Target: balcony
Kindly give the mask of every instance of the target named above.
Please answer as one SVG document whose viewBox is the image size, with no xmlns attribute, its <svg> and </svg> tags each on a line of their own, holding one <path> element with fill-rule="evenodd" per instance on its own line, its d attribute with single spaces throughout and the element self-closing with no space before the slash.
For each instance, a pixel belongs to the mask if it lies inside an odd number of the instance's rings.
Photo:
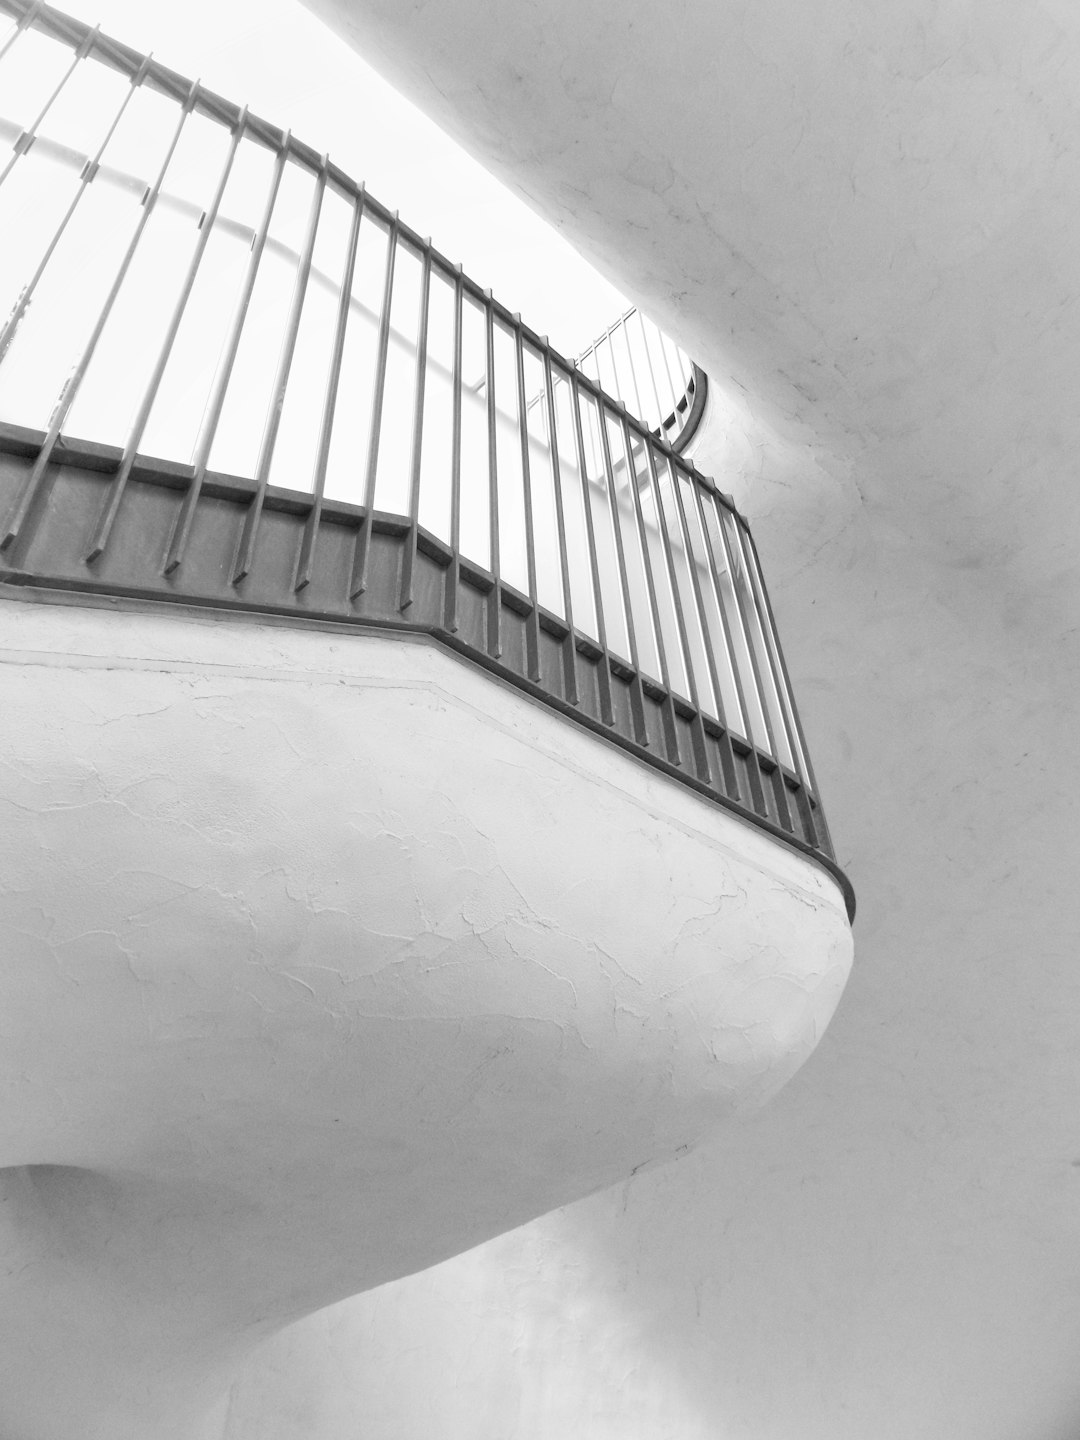
<svg viewBox="0 0 1080 1440">
<path fill-rule="evenodd" d="M 57 1245 L 91 1227 L 89 1292 L 57 1261 L 41 1294 L 20 1280 L 1 1301 L 38 1345 L 83 1357 L 63 1372 L 91 1434 L 158 1434 L 166 1408 L 184 1435 L 217 1381 L 220 1357 L 335 1299 L 410 1272 L 691 1146 L 726 1113 L 769 1097 L 810 1053 L 836 1005 L 850 962 L 851 887 L 837 867 L 751 534 L 729 499 L 672 444 L 694 374 L 666 413 L 638 418 L 583 364 L 571 363 L 329 160 L 255 116 L 47 7 L 0 0 L 15 22 L 0 56 L 1 135 L 0 226 L 18 261 L 0 272 L 0 610 L 6 667 L 8 1014 L 18 1021 L 4 1082 L 24 1099 L 0 1131 L 17 1201 L 10 1243 L 21 1254 L 42 1207 L 57 1218 Z M 48 1434 L 49 1396 L 12 1372 L 5 1424 Z M 125 1317 L 112 1336 L 91 1319 L 105 1302 Z"/>
</svg>

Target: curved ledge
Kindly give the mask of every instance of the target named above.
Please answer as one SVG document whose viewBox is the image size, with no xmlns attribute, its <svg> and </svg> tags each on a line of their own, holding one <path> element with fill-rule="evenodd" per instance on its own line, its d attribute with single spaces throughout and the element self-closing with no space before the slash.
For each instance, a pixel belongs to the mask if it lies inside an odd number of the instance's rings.
<svg viewBox="0 0 1080 1440">
<path fill-rule="evenodd" d="M 684 452 L 695 437 L 705 413 L 708 396 L 708 378 L 706 373 L 696 362 L 692 362 L 693 371 L 688 394 L 691 396 L 689 410 L 682 427 L 672 445 L 680 454 Z"/>
<path fill-rule="evenodd" d="M 159 1434 L 153 1404 L 202 1405 L 233 1360 L 269 1331 L 331 1301 L 425 1266 L 690 1147 L 733 1110 L 765 1101 L 812 1052 L 838 1001 L 851 961 L 851 939 L 838 886 L 815 864 L 431 643 L 418 638 L 340 634 L 205 616 L 112 611 L 20 601 L 0 603 L 5 682 L 3 863 L 11 882 L 0 906 L 5 945 L 0 1083 L 17 1098 L 0 1129 L 5 1255 L 43 1254 L 31 1281 L 0 1285 L 0 1321 L 27 1339 L 0 1359 L 0 1429 L 51 1395 L 31 1356 L 37 1344 L 59 1389 L 78 1383 L 78 1414 L 109 1417 L 86 1435 Z M 107 1409 L 98 1385 L 148 1406 L 132 1418 Z M 48 1258 L 79 1246 L 80 1271 Z"/>
<path fill-rule="evenodd" d="M 166 574 L 160 561 L 181 510 L 192 467 L 151 461 L 140 462 L 131 475 L 111 552 L 86 560 L 86 542 L 120 456 L 116 448 L 67 440 L 56 449 L 19 541 L 0 555 L 0 582 L 16 587 L 52 589 L 286 617 L 299 621 L 428 634 L 561 713 L 820 863 L 840 884 L 853 919 L 854 890 L 829 853 L 827 831 L 816 793 L 790 770 L 580 631 L 452 550 L 406 517 L 375 512 L 369 527 L 363 507 L 323 499 L 315 559 L 302 589 L 295 582 L 312 504 L 310 494 L 267 489 L 261 522 L 265 538 L 241 584 L 229 579 L 257 487 L 240 477 L 208 475 L 202 486 L 203 504 L 211 508 L 183 566 Z M 38 432 L 0 425 L 0 506 L 24 492 L 43 438 Z M 350 596 L 350 579 L 361 542 L 369 559 L 365 590 Z M 412 593 L 407 606 L 401 604 L 401 578 L 410 565 Z"/>
<path fill-rule="evenodd" d="M 675 453 L 683 455 L 695 437 L 706 411 L 708 390 L 707 374 L 696 363 L 692 362 L 692 374 L 686 390 L 675 411 L 671 412 L 653 432 L 654 438 L 667 441 Z M 685 418 L 680 425 L 680 417 L 686 412 Z"/>
</svg>

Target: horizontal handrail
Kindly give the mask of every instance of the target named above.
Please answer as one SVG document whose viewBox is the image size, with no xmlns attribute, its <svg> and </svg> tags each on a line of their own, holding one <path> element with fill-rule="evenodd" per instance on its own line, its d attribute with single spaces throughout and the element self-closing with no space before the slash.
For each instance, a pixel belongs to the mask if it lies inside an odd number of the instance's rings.
<svg viewBox="0 0 1080 1440">
<path fill-rule="evenodd" d="M 0 0 L 16 27 L 0 44 L 0 113 L 0 144 L 0 228 L 23 253 L 6 282 L 10 309 L 0 331 L 0 458 L 9 493 L 0 534 L 0 576 L 11 582 L 288 613 L 311 619 L 426 630 L 835 869 L 829 836 L 752 537 L 730 499 L 681 455 L 687 411 L 704 398 L 696 369 L 670 374 L 670 396 L 635 413 L 606 389 L 599 343 L 578 364 L 566 358 L 328 158 L 241 108 L 47 5 Z M 632 310 L 605 337 L 612 354 L 629 324 L 641 334 L 640 366 L 658 365 L 645 320 Z M 79 85 L 93 97 L 73 136 L 70 97 Z M 343 531 L 352 536 L 346 570 L 330 581 Z M 204 561 L 228 537 L 228 555 L 211 574 Z M 643 382 L 626 342 L 637 402 Z M 278 544 L 290 546 L 286 577 Z M 20 85 L 3 84 L 18 64 Z"/>
</svg>

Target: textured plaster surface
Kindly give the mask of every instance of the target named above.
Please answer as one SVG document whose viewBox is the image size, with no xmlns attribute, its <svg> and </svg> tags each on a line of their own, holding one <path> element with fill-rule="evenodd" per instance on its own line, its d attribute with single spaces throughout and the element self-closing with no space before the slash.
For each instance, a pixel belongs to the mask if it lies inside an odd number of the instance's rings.
<svg viewBox="0 0 1080 1440">
<path fill-rule="evenodd" d="M 224 1396 L 246 1350 L 285 1324 L 353 1293 L 419 1269 L 695 1145 L 716 1121 L 766 1100 L 810 1054 L 834 1010 L 850 966 L 851 939 L 836 882 L 819 867 L 432 644 L 423 641 L 0 598 L 0 872 L 0 1091 L 0 1432 L 14 1440 L 190 1440 L 220 1433 Z"/>
<path fill-rule="evenodd" d="M 547 0 L 459 3 L 323 0 L 316 7 L 472 149 L 547 213 L 707 367 L 728 416 L 703 439 L 699 459 L 751 515 L 834 833 L 859 895 L 858 964 L 835 1021 L 810 1064 L 771 1106 L 711 1147 L 282 1336 L 235 1402 L 236 1427 L 265 1395 L 293 1395 L 297 1422 L 254 1426 L 259 1436 L 352 1436 L 358 1414 L 377 1440 L 564 1440 L 1072 1440 L 1080 1431 L 1080 967 L 1080 752 L 1076 744 L 1080 410 L 1080 258 L 1075 221 L 1080 179 L 1080 13 L 1065 3 L 824 0 L 679 0 L 593 5 Z"/>
</svg>

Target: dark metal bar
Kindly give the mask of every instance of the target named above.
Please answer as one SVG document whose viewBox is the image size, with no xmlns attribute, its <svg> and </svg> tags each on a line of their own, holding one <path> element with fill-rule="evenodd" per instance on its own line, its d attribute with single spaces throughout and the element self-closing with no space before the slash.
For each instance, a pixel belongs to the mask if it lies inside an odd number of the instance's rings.
<svg viewBox="0 0 1080 1440">
<path fill-rule="evenodd" d="M 601 718 L 606 725 L 614 725 L 614 712 L 612 703 L 610 658 L 601 581 L 600 577 L 581 417 L 581 400 L 576 369 L 570 376 L 572 414 L 574 419 L 574 438 L 581 483 L 598 640 L 602 652 L 598 668 L 598 683 Z"/>
<path fill-rule="evenodd" d="M 266 241 L 288 154 L 287 142 L 278 152 L 264 209 L 252 246 L 240 295 L 193 454 L 193 473 L 166 551 L 163 571 L 167 576 L 182 562 L 205 478 L 213 444 L 217 431 Z"/>
<path fill-rule="evenodd" d="M 387 253 L 371 412 L 368 452 L 363 501 L 364 511 L 357 537 L 353 568 L 348 598 L 353 601 L 366 590 L 368 562 L 376 486 L 383 404 L 385 389 L 391 311 L 398 239 L 399 219 L 396 210 L 392 217 L 387 236 Z"/>
<path fill-rule="evenodd" d="M 283 340 L 255 472 L 257 491 L 249 506 L 238 542 L 235 562 L 231 579 L 234 585 L 239 583 L 250 573 L 282 414 L 298 336 L 302 310 L 312 263 L 325 188 L 328 157 L 323 156 L 318 169 L 308 217 L 302 254 L 295 281 L 288 320 Z"/>
<path fill-rule="evenodd" d="M 710 779 L 710 773 L 698 691 L 688 633 L 673 557 L 673 553 L 661 489 L 652 446 L 646 443 L 645 450 L 655 501 L 666 568 L 689 693 L 689 697 L 695 713 L 694 725 L 699 773 L 704 765 L 704 779 Z M 675 716 L 672 709 L 672 724 Z"/>
<path fill-rule="evenodd" d="M 246 125 L 246 114 L 242 113 L 239 124 L 235 130 L 209 208 L 204 215 L 185 279 L 171 316 L 161 348 L 129 432 L 119 469 L 111 484 L 85 558 L 89 564 L 98 558 L 108 543 L 129 478 L 195 282 Z"/>
<path fill-rule="evenodd" d="M 678 412 L 679 393 L 673 383 L 668 357 L 663 342 L 663 334 L 658 330 L 660 354 L 664 364 L 664 369 L 671 397 L 673 424 L 677 424 Z"/>
<path fill-rule="evenodd" d="M 23 288 L 11 313 L 0 332 L 0 363 L 14 338 L 23 316 L 50 261 L 87 188 L 97 173 L 103 155 L 136 90 L 145 78 L 150 62 L 148 57 L 130 79 L 129 88 L 103 139 L 92 157 L 88 158 L 82 170 L 76 191 L 28 282 Z"/>
<path fill-rule="evenodd" d="M 562 643 L 565 697 L 570 704 L 577 705 L 579 701 L 576 668 L 576 641 L 562 489 L 561 468 L 558 450 L 557 426 L 551 358 L 550 351 L 546 351 L 543 358 L 546 402 L 548 415 L 548 436 L 550 463 L 555 502 L 557 534 L 565 619 L 569 630 Z"/>
<path fill-rule="evenodd" d="M 763 608 L 756 584 L 745 538 L 749 532 L 736 519 L 733 523 L 734 536 L 743 571 L 747 578 L 750 590 L 748 606 L 754 626 L 762 641 L 763 659 L 759 658 L 759 675 L 764 702 L 769 710 L 769 693 L 776 699 L 776 714 L 770 716 L 773 722 L 773 741 L 782 740 L 791 758 L 791 765 L 796 774 L 801 774 L 798 755 L 798 750 L 785 706 L 767 626 L 762 623 Z M 783 760 L 780 748 L 777 744 L 774 753 L 778 760 Z M 762 662 L 768 665 L 768 674 L 761 675 Z M 778 723 L 782 730 L 782 735 L 777 734 Z M 766 684 L 771 688 L 767 693 Z"/>
<path fill-rule="evenodd" d="M 31 149 L 37 134 L 37 130 L 80 62 L 89 54 L 97 39 L 100 27 L 97 26 L 86 35 L 75 51 L 70 64 L 29 126 L 17 138 L 13 147 L 12 154 L 0 173 L 0 187 L 4 183 L 20 158 Z"/>
<path fill-rule="evenodd" d="M 750 527 L 740 518 L 736 521 L 742 532 L 744 550 L 748 557 L 751 578 L 773 667 L 773 676 L 784 713 L 790 747 L 799 777 L 812 791 L 816 792 L 816 783 L 808 749 L 804 737 L 770 599 L 764 584 L 757 547 Z"/>
<path fill-rule="evenodd" d="M 639 309 L 636 313 L 646 360 L 655 408 L 658 427 L 663 433 L 663 408 L 660 398 L 651 351 L 649 344 L 644 317 Z M 641 418 L 647 420 L 648 416 L 642 415 Z"/>
<path fill-rule="evenodd" d="M 38 492 L 60 435 L 63 423 L 74 400 L 123 284 L 132 260 L 153 210 L 167 171 L 187 120 L 194 106 L 199 90 L 198 82 L 193 82 L 158 174 L 142 202 L 142 211 L 102 308 L 81 356 L 63 388 L 52 417 L 45 441 L 26 487 L 0 538 L 0 552 L 17 539 Z"/>
<path fill-rule="evenodd" d="M 665 739 L 670 762 L 676 765 L 682 764 L 674 709 L 673 694 L 663 629 L 661 623 L 646 529 L 643 516 L 637 472 L 629 431 L 625 418 L 627 413 L 625 403 L 620 403 L 620 425 L 626 457 L 628 483 L 633 501 L 637 533 L 660 670 L 660 676 L 665 692 L 663 711 L 665 719 Z"/>
<path fill-rule="evenodd" d="M 777 810 L 781 823 L 786 830 L 792 828 L 780 766 L 781 762 L 773 731 L 767 700 L 761 680 L 752 634 L 747 616 L 745 602 L 738 580 L 738 574 L 724 515 L 717 509 L 718 526 L 731 578 L 731 585 L 740 622 L 768 745 L 768 752 L 778 768 L 773 773 L 774 778 L 772 786 Z M 748 724 L 753 725 L 748 715 Z"/>
<path fill-rule="evenodd" d="M 313 477 L 313 499 L 304 530 L 298 557 L 293 593 L 298 593 L 310 583 L 313 553 L 321 520 L 325 487 L 350 308 L 361 221 L 364 209 L 364 192 L 362 188 L 360 194 L 353 202 L 353 213 L 341 285 L 336 322 Z"/>
<path fill-rule="evenodd" d="M 703 494 L 712 494 L 701 485 L 695 469 L 689 469 L 688 476 L 694 500 L 717 612 L 721 627 L 729 667 L 746 733 L 744 737 L 749 747 L 750 807 L 758 814 L 768 816 L 764 793 L 764 781 L 761 774 L 759 754 L 754 736 L 752 718 L 747 703 L 736 651 L 734 646 L 711 536 L 705 518 Z M 722 697 L 717 684 L 717 704 L 722 706 Z M 717 524 L 722 533 L 722 516 L 716 515 Z"/>
<path fill-rule="evenodd" d="M 423 253 L 420 306 L 416 346 L 417 362 L 414 402 L 409 510 L 410 527 L 403 556 L 399 605 L 399 609 L 405 611 L 414 601 L 413 582 L 416 556 L 422 465 L 422 459 L 431 283 L 431 244 L 428 238 Z"/>
<path fill-rule="evenodd" d="M 817 789 L 811 768 L 771 606 L 761 575 L 759 560 L 749 525 L 737 518 L 734 524 L 739 537 L 754 597 L 756 614 L 770 666 L 770 676 L 776 696 L 794 769 L 800 782 L 796 797 L 808 840 L 828 853 L 832 853 L 830 837 L 821 811 L 810 804 L 811 796 L 816 797 Z"/>
<path fill-rule="evenodd" d="M 668 458 L 666 462 L 669 470 L 686 558 L 687 569 L 690 576 L 706 662 L 717 715 L 722 731 L 720 742 L 723 778 L 726 791 L 734 800 L 740 798 L 732 751 L 730 735 L 708 622 L 686 512 L 678 467 Z M 703 721 L 699 710 L 696 724 L 700 727 L 699 738 L 704 744 L 705 734 Z M 707 553 L 709 546 L 708 534 L 703 532 L 702 543 Z"/>
<path fill-rule="evenodd" d="M 518 418 L 521 448 L 527 571 L 530 611 L 525 624 L 527 678 L 538 683 L 540 679 L 539 605 L 537 590 L 536 560 L 531 478 L 531 466 L 528 423 L 528 402 L 525 389 L 524 368 L 524 337 L 520 314 L 513 316 L 518 400 Z"/>
<path fill-rule="evenodd" d="M 451 558 L 445 574 L 444 608 L 444 626 L 452 633 L 458 630 L 458 606 L 460 575 L 461 474 L 463 384 L 463 269 L 460 263 L 456 267 L 454 279 L 454 332 L 452 358 L 452 425 L 450 542 Z"/>
<path fill-rule="evenodd" d="M 628 325 L 629 315 L 619 324 L 626 353 L 635 405 L 634 412 L 639 418 L 644 418 L 632 347 L 630 343 Z"/>
<path fill-rule="evenodd" d="M 497 423 L 495 384 L 494 323 L 491 291 L 487 290 L 484 311 L 485 333 L 486 393 L 489 489 L 489 566 L 494 582 L 488 604 L 488 651 L 497 658 L 502 654 L 501 622 L 502 615 L 500 524 L 498 482 Z"/>
<path fill-rule="evenodd" d="M 622 536 L 607 420 L 608 412 L 605 403 L 597 405 L 601 447 L 608 490 L 608 508 L 612 524 L 623 603 L 633 676 L 630 683 L 632 711 L 637 742 L 646 748 L 650 745 L 645 716 L 641 669 L 636 639 L 636 631 Z"/>
</svg>

